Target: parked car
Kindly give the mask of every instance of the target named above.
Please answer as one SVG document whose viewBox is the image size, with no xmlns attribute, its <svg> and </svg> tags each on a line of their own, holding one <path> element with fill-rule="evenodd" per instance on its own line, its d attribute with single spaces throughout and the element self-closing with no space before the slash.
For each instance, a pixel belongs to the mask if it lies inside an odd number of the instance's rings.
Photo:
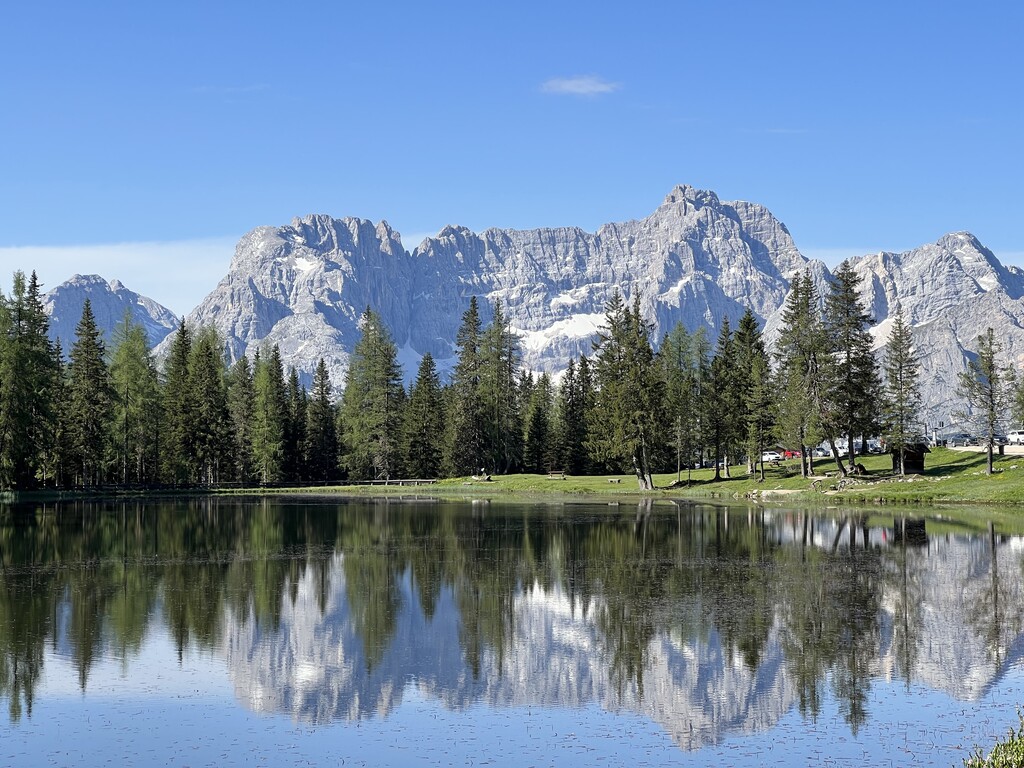
<svg viewBox="0 0 1024 768">
<path fill-rule="evenodd" d="M 966 433 L 953 433 L 945 436 L 945 442 L 948 447 L 964 447 L 972 445 L 976 443 L 975 439 Z"/>
<path fill-rule="evenodd" d="M 1024 430 L 1012 430 L 1007 435 L 1007 443 L 1017 445 L 1024 444 Z"/>
<path fill-rule="evenodd" d="M 770 450 L 762 453 L 761 458 L 761 462 L 771 462 L 776 463 L 782 460 L 782 455 L 776 451 Z"/>
<path fill-rule="evenodd" d="M 798 458 L 801 458 L 802 454 L 800 450 L 787 449 L 783 451 L 783 456 L 786 460 Z"/>
<path fill-rule="evenodd" d="M 831 455 L 829 449 L 824 447 L 819 446 L 814 449 L 812 453 L 813 457 L 822 458 L 827 458 Z"/>
</svg>

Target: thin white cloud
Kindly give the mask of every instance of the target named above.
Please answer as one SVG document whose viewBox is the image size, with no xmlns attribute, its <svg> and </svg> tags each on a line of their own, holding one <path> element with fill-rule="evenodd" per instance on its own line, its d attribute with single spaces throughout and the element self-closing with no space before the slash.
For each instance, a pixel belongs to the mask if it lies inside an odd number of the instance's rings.
<svg viewBox="0 0 1024 768">
<path fill-rule="evenodd" d="M 160 303 L 179 315 L 187 314 L 209 293 L 228 272 L 237 236 L 188 240 L 156 242 L 135 242 L 62 246 L 32 246 L 0 247 L 0 290 L 9 293 L 13 273 L 18 270 L 28 273 L 35 271 L 45 291 L 57 286 L 75 274 L 98 274 L 107 280 L 118 279 L 129 289 Z"/>
<path fill-rule="evenodd" d="M 541 92 L 560 95 L 587 96 L 594 96 L 606 94 L 619 90 L 620 84 L 606 80 L 596 75 L 583 75 L 565 78 L 552 78 L 541 84 Z"/>
</svg>

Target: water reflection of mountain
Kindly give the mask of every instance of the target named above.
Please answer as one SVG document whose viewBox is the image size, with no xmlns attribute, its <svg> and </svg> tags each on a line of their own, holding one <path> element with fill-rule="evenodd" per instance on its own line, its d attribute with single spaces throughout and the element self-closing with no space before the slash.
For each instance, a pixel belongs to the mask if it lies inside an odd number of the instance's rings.
<svg viewBox="0 0 1024 768">
<path fill-rule="evenodd" d="M 368 654 L 352 616 L 342 554 L 333 558 L 327 596 L 308 573 L 283 605 L 277 629 L 261 626 L 256 619 L 228 615 L 226 638 L 227 657 L 239 698 L 255 710 L 281 712 L 310 723 L 388 715 L 410 687 L 454 710 L 482 703 L 493 706 L 599 706 L 635 712 L 661 724 L 680 746 L 691 749 L 737 734 L 769 729 L 799 700 L 805 713 L 815 714 L 806 686 L 823 686 L 826 676 L 838 696 L 850 695 L 847 716 L 856 728 L 857 704 L 876 677 L 925 685 L 961 700 L 977 700 L 1022 653 L 1021 608 L 1024 601 L 1018 541 L 984 537 L 935 537 L 924 547 L 889 546 L 879 529 L 856 533 L 852 547 L 838 521 L 818 521 L 805 549 L 791 541 L 783 547 L 790 555 L 800 551 L 803 565 L 787 577 L 786 555 L 773 569 L 783 582 L 848 561 L 855 581 L 869 573 L 877 589 L 875 614 L 861 632 L 861 667 L 835 656 L 809 681 L 800 679 L 803 656 L 791 604 L 801 600 L 786 590 L 778 593 L 755 665 L 710 622 L 693 617 L 707 612 L 702 594 L 658 604 L 649 623 L 657 628 L 637 655 L 642 667 L 635 676 L 622 675 L 600 615 L 609 607 L 601 594 L 583 602 L 570 598 L 560 584 L 518 587 L 512 602 L 508 636 L 499 648 L 486 646 L 475 661 L 469 658 L 458 598 L 450 585 L 443 587 L 429 617 L 423 610 L 413 574 L 407 569 L 396 579 L 397 611 L 388 639 Z M 842 593 L 832 611 L 862 611 L 865 606 L 842 604 L 858 596 Z"/>
<path fill-rule="evenodd" d="M 305 577 L 298 586 L 295 600 L 284 607 L 277 630 L 262 630 L 254 619 L 230 616 L 225 650 L 239 699 L 256 711 L 289 713 L 297 719 L 314 723 L 386 715 L 401 702 L 408 685 L 452 710 L 483 703 L 492 706 L 548 706 L 577 707 L 597 703 L 610 710 L 626 709 L 657 721 L 686 749 L 717 741 L 727 733 L 759 731 L 771 727 L 793 703 L 776 631 L 772 631 L 766 654 L 755 671 L 724 648 L 717 631 L 700 640 L 684 639 L 660 632 L 647 647 L 642 692 L 636 680 L 616 682 L 607 658 L 607 645 L 594 619 L 603 607 L 596 601 L 576 607 L 559 588 L 547 590 L 536 584 L 520 591 L 514 601 L 514 633 L 502 653 L 487 648 L 474 676 L 460 640 L 460 615 L 453 592 L 446 588 L 431 617 L 424 615 L 409 572 L 399 580 L 401 608 L 391 641 L 376 663 L 370 663 L 353 626 L 340 555 L 332 566 L 331 587 L 322 616 L 316 583 Z"/>
</svg>

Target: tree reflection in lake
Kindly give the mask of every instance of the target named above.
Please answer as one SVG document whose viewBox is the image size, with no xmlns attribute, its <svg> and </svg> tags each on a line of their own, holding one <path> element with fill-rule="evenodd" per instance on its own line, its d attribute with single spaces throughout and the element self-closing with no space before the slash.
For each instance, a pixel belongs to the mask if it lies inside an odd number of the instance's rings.
<svg viewBox="0 0 1024 768">
<path fill-rule="evenodd" d="M 31 714 L 48 651 L 71 661 L 80 689 L 88 693 L 90 671 L 99 659 L 118 659 L 127 675 L 155 628 L 167 631 L 179 656 L 196 647 L 224 659 L 240 701 L 258 711 L 282 711 L 309 723 L 387 715 L 412 688 L 457 710 L 471 704 L 580 706 L 589 703 L 637 712 L 660 724 L 685 749 L 772 727 L 791 707 L 813 722 L 833 700 L 854 736 L 868 719 L 871 687 L 891 678 L 929 686 L 961 699 L 976 700 L 1019 654 L 1024 591 L 1019 541 L 994 534 L 932 537 L 916 544 L 893 528 L 869 527 L 867 517 L 692 505 L 525 505 L 396 500 L 288 501 L 203 499 L 7 508 L 0 517 L 0 697 L 7 701 L 11 723 Z"/>
</svg>

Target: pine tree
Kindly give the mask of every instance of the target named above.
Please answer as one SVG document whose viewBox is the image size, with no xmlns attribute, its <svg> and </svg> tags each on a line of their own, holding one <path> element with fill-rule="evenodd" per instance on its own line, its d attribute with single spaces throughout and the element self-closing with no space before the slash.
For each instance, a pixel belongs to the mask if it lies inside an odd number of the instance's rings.
<svg viewBox="0 0 1024 768">
<path fill-rule="evenodd" d="M 111 438 L 114 454 L 113 471 L 122 483 L 153 483 L 159 477 L 159 458 L 157 438 L 160 425 L 160 390 L 157 372 L 144 328 L 133 320 L 130 310 L 126 310 L 122 320 L 114 330 L 110 369 L 113 417 Z"/>
<path fill-rule="evenodd" d="M 290 370 L 287 388 L 287 399 L 288 403 L 285 436 L 285 475 L 287 480 L 294 481 L 305 479 L 307 472 L 304 448 L 306 440 L 306 430 L 308 395 L 300 383 L 296 369 L 293 366 Z"/>
<path fill-rule="evenodd" d="M 480 350 L 481 324 L 476 297 L 472 297 L 468 308 L 464 314 L 456 338 L 458 360 L 451 381 L 444 462 L 448 475 L 459 476 L 476 473 L 487 458 L 485 454 L 485 431 L 484 406 L 480 390 L 481 368 Z"/>
<path fill-rule="evenodd" d="M 770 373 L 768 358 L 758 321 L 749 307 L 741 318 L 734 337 L 737 366 L 734 381 L 738 394 L 739 412 L 736 419 L 738 434 L 747 455 L 748 474 L 752 474 L 765 444 L 763 440 L 767 438 L 771 422 L 770 408 L 766 408 L 765 396 L 770 396 L 771 388 L 768 380 Z M 763 412 L 755 414 L 755 408 Z M 757 385 L 762 385 L 759 393 Z"/>
<path fill-rule="evenodd" d="M 368 307 L 361 319 L 362 336 L 356 344 L 350 357 L 345 389 L 342 398 L 342 408 L 345 431 L 342 437 L 344 465 L 353 479 L 386 480 L 397 475 L 401 469 L 400 441 L 402 408 L 404 401 L 401 370 L 397 360 L 397 349 L 378 315 Z"/>
<path fill-rule="evenodd" d="M 551 415 L 552 403 L 552 388 L 549 376 L 545 373 L 539 377 L 532 390 L 526 421 L 526 433 L 524 437 L 524 468 L 529 472 L 539 473 L 557 468 L 548 465 L 553 456 L 552 445 Z"/>
<path fill-rule="evenodd" d="M 1012 368 L 1000 360 L 1003 349 L 991 327 L 977 339 L 978 350 L 976 356 L 968 360 L 968 370 L 959 374 L 958 395 L 965 399 L 971 412 L 958 414 L 962 418 L 972 417 L 981 427 L 987 447 L 987 474 L 991 475 L 993 470 L 993 448 L 997 428 L 1013 400 L 1016 384 Z"/>
<path fill-rule="evenodd" d="M 710 442 L 714 451 L 715 469 L 715 480 L 720 480 L 722 466 L 728 478 L 730 461 L 742 437 L 740 426 L 743 415 L 741 409 L 742 398 L 738 376 L 738 362 L 736 349 L 728 317 L 723 318 L 714 356 L 711 362 L 711 386 L 706 389 L 702 408 Z"/>
<path fill-rule="evenodd" d="M 403 428 L 404 436 L 403 444 L 406 465 L 409 476 L 417 478 L 435 478 L 440 475 L 442 467 L 442 449 L 444 434 L 444 402 L 438 373 L 432 356 L 428 352 L 421 360 L 415 381 L 409 395 Z"/>
<path fill-rule="evenodd" d="M 496 300 L 492 322 L 481 334 L 479 347 L 480 363 L 479 391 L 482 410 L 484 446 L 483 451 L 486 466 L 495 472 L 506 473 L 514 470 L 521 462 L 523 447 L 519 437 L 522 433 L 520 409 L 515 386 L 520 357 L 518 337 L 512 332 L 509 320 L 504 314 L 500 300 Z"/>
<path fill-rule="evenodd" d="M 872 318 L 859 300 L 858 293 L 860 278 L 849 261 L 844 261 L 836 270 L 830 292 L 826 300 L 826 330 L 832 355 L 827 393 L 832 418 L 827 420 L 837 431 L 846 435 L 849 465 L 852 470 L 856 462 L 855 438 L 859 435 L 864 439 L 876 432 L 879 424 L 879 403 L 881 399 L 881 384 L 877 362 L 872 351 L 872 339 L 869 329 L 872 323 Z"/>
<path fill-rule="evenodd" d="M 192 333 L 183 318 L 172 341 L 164 371 L 161 441 L 161 458 L 165 482 L 177 484 L 194 482 L 196 473 L 196 450 L 194 436 L 196 432 L 196 403 L 189 373 L 192 343 Z"/>
<path fill-rule="evenodd" d="M 555 430 L 558 448 L 558 465 L 571 475 L 585 475 L 588 470 L 588 459 L 586 451 L 587 430 L 586 425 L 586 398 L 582 375 L 578 371 L 575 359 L 570 359 L 559 386 L 556 411 L 558 422 Z"/>
<path fill-rule="evenodd" d="M 918 431 L 913 428 L 918 420 L 921 398 L 918 383 L 920 370 L 918 360 L 914 352 L 911 328 L 905 322 L 902 308 L 898 308 L 894 316 L 886 352 L 884 371 L 885 376 L 882 409 L 882 421 L 887 443 L 891 450 L 895 450 L 899 459 L 899 474 L 905 475 L 904 455 L 906 447 L 914 442 Z"/>
<path fill-rule="evenodd" d="M 195 450 L 191 463 L 195 474 L 192 479 L 209 485 L 220 482 L 222 468 L 229 468 L 232 442 L 224 354 L 224 343 L 213 328 L 206 327 L 201 329 L 195 334 L 189 355 L 187 385 L 190 392 L 189 399 L 193 408 L 191 444 Z"/>
<path fill-rule="evenodd" d="M 659 426 L 656 415 L 663 400 L 662 383 L 654 362 L 654 356 L 648 336 L 650 329 L 641 317 L 639 297 L 634 298 L 632 310 L 625 305 L 620 294 L 616 290 L 606 305 L 604 326 L 600 329 L 595 348 L 596 412 L 600 415 L 593 423 L 589 444 L 598 460 L 621 471 L 630 465 L 637 477 L 640 489 L 653 490 L 652 453 L 659 441 Z"/>
<path fill-rule="evenodd" d="M 48 319 L 42 304 L 39 284 L 34 271 L 27 283 L 23 273 L 15 272 L 10 300 L 0 295 L 0 488 L 29 488 L 45 480 L 45 457 L 51 448 L 56 422 L 54 392 L 59 371 L 53 347 L 48 338 Z"/>
<path fill-rule="evenodd" d="M 231 424 L 231 435 L 233 443 L 230 454 L 232 458 L 230 477 L 241 484 L 249 484 L 254 476 L 253 438 L 252 431 L 254 420 L 254 390 L 253 375 L 247 357 L 243 354 L 230 369 L 226 377 L 228 404 L 228 412 Z"/>
<path fill-rule="evenodd" d="M 68 389 L 69 409 L 69 439 L 77 472 L 82 485 L 96 485 L 104 479 L 104 465 L 109 447 L 109 426 L 112 414 L 112 400 L 108 370 L 104 361 L 105 349 L 91 309 L 91 302 L 86 298 L 81 319 L 76 328 L 76 338 L 70 353 Z"/>
<path fill-rule="evenodd" d="M 251 430 L 253 459 L 256 478 L 261 484 L 279 483 L 283 478 L 284 446 L 284 435 L 287 406 L 283 369 L 278 348 L 275 344 L 268 354 L 258 355 L 254 362 L 253 389 L 253 417 Z"/>
<path fill-rule="evenodd" d="M 324 359 L 320 358 L 313 379 L 313 387 L 306 411 L 305 452 L 305 464 L 308 477 L 313 480 L 324 482 L 333 481 L 337 475 L 337 462 L 338 444 L 335 423 L 335 411 L 332 401 L 332 387 L 328 371 Z"/>
</svg>

